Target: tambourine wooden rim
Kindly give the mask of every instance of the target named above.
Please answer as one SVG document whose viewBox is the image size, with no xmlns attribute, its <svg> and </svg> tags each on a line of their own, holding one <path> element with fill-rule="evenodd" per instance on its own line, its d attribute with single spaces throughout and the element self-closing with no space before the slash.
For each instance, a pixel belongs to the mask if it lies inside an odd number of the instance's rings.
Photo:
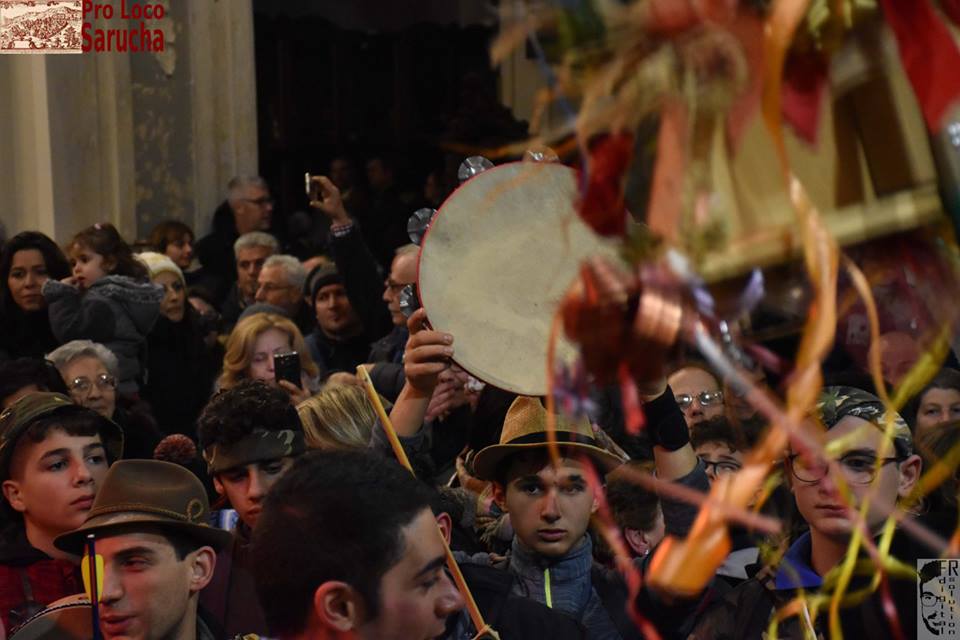
<svg viewBox="0 0 960 640">
<path fill-rule="evenodd" d="M 575 277 L 584 258 L 596 255 L 615 256 L 615 248 L 587 228 L 575 211 L 576 175 L 573 169 L 559 164 L 519 162 L 494 167 L 466 181 L 443 203 L 422 240 L 418 270 L 418 296 L 434 329 L 454 334 L 454 361 L 474 377 L 500 388 L 523 395 L 545 395 L 547 390 L 547 351 L 550 329 L 560 299 Z M 576 355 L 573 346 L 562 338 L 557 345 L 558 360 L 569 361 Z"/>
</svg>

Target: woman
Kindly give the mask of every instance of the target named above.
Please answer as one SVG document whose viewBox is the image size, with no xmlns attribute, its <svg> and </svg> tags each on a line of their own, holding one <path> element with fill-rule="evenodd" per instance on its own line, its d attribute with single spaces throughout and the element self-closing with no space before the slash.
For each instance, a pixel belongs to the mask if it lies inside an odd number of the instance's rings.
<svg viewBox="0 0 960 640">
<path fill-rule="evenodd" d="M 256 379 L 278 385 L 290 394 L 292 403 L 296 406 L 311 396 L 317 389 L 318 368 L 312 360 L 306 347 L 302 334 L 293 322 L 282 316 L 270 313 L 254 313 L 237 323 L 227 340 L 222 372 L 218 384 L 221 389 L 229 389 L 244 379 Z M 285 380 L 276 381 L 274 366 L 274 355 L 296 350 L 299 356 L 301 375 L 300 388 Z"/>
<path fill-rule="evenodd" d="M 60 280 L 69 276 L 71 272 L 69 262 L 61 250 L 50 238 L 39 232 L 27 231 L 14 236 L 5 246 L 0 256 L 0 359 L 11 359 L 21 357 L 40 358 L 59 344 L 51 329 L 45 300 L 41 293 L 42 286 L 49 279 Z"/>
<path fill-rule="evenodd" d="M 87 340 L 74 340 L 63 345 L 46 356 L 56 367 L 64 381 L 74 402 L 95 411 L 119 425 L 124 432 L 124 459 L 152 459 L 154 448 L 161 438 L 153 417 L 144 403 L 120 398 L 117 392 L 117 378 L 119 367 L 116 355 L 103 345 Z"/>
<path fill-rule="evenodd" d="M 179 267 L 169 257 L 153 252 L 145 252 L 137 256 L 149 268 L 151 281 L 164 287 L 164 297 L 161 303 L 161 315 L 147 337 L 147 377 L 142 396 L 151 406 L 161 429 L 165 434 L 180 433 L 196 438 L 195 422 L 210 396 L 210 392 L 220 358 L 206 346 L 201 318 L 192 305 L 188 304 L 184 277 Z"/>
<path fill-rule="evenodd" d="M 916 397 L 915 428 L 916 433 L 920 434 L 937 425 L 960 420 L 960 372 L 949 368 L 943 368 Z"/>
<path fill-rule="evenodd" d="M 377 420 L 376 413 L 363 388 L 353 384 L 335 385 L 328 384 L 321 392 L 298 405 L 297 409 L 303 428 L 308 447 L 328 450 L 333 449 L 364 449 L 368 447 L 372 428 Z"/>
</svg>

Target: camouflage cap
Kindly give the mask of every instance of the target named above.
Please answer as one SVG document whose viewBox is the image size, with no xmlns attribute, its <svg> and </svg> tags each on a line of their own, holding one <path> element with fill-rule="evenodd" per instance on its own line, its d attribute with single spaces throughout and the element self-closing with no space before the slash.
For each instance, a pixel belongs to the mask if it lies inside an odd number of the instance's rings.
<svg viewBox="0 0 960 640">
<path fill-rule="evenodd" d="M 112 461 L 122 457 L 123 445 L 123 431 L 117 424 L 92 410 L 78 405 L 65 395 L 51 392 L 36 392 L 23 397 L 9 407 L 0 414 L 0 480 L 9 479 L 9 468 L 16 445 L 22 435 L 37 419 L 55 413 L 67 413 L 88 415 L 101 425 L 99 430 L 106 450 Z"/>
<path fill-rule="evenodd" d="M 860 418 L 873 424 L 882 431 L 886 430 L 888 417 L 886 407 L 878 397 L 864 390 L 846 386 L 823 387 L 817 406 L 821 420 L 828 430 L 834 427 L 845 417 L 852 416 Z M 893 437 L 896 450 L 899 455 L 905 457 L 913 454 L 913 438 L 910 429 L 899 413 L 893 412 Z"/>
</svg>

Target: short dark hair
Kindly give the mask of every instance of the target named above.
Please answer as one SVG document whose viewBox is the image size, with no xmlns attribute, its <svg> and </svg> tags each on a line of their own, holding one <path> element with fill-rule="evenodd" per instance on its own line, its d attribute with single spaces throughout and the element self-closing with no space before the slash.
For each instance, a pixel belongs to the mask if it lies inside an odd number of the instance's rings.
<svg viewBox="0 0 960 640">
<path fill-rule="evenodd" d="M 167 245 L 181 241 L 184 237 L 188 237 L 192 240 L 194 236 L 192 229 L 183 222 L 176 220 L 166 220 L 156 225 L 151 231 L 149 239 L 149 244 L 156 252 L 165 253 Z"/>
<path fill-rule="evenodd" d="M 277 635 L 295 635 L 305 629 L 316 589 L 327 581 L 342 581 L 351 585 L 362 597 L 370 617 L 378 615 L 382 576 L 398 562 L 404 551 L 402 530 L 431 504 L 430 491 L 395 461 L 360 451 L 312 451 L 300 457 L 271 489 L 253 536 L 251 555 L 253 573 L 268 626 Z"/>
<path fill-rule="evenodd" d="M 614 518 L 618 526 L 647 532 L 654 528 L 660 509 L 660 500 L 657 494 L 644 488 L 638 484 L 625 472 L 629 469 L 635 472 L 653 474 L 654 464 L 649 461 L 635 461 L 631 460 L 610 474 L 607 479 L 606 496 Z"/>
<path fill-rule="evenodd" d="M 0 402 L 27 386 L 35 384 L 40 391 L 50 391 L 50 377 L 47 364 L 42 360 L 34 358 L 18 358 L 10 361 L 0 363 Z"/>
<path fill-rule="evenodd" d="M 723 416 L 716 416 L 712 418 L 695 424 L 690 427 L 690 443 L 695 450 L 702 445 L 711 442 L 717 442 L 725 444 L 733 451 L 745 451 L 751 449 L 757 442 L 763 427 L 763 423 L 754 419 L 738 421 L 736 425 Z"/>
<path fill-rule="evenodd" d="M 203 450 L 215 444 L 228 446 L 236 443 L 257 429 L 272 431 L 292 430 L 303 431 L 297 410 L 290 404 L 289 395 L 283 390 L 260 381 L 247 379 L 240 382 L 235 386 L 217 393 L 205 407 L 198 421 L 198 436 Z"/>
</svg>

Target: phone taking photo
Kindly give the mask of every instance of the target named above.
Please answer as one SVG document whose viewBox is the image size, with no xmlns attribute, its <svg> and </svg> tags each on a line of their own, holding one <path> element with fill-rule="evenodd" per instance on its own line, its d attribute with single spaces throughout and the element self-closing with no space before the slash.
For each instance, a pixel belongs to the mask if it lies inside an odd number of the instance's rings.
<svg viewBox="0 0 960 640">
<path fill-rule="evenodd" d="M 274 366 L 275 378 L 278 382 L 281 380 L 286 380 L 298 388 L 302 388 L 301 379 L 301 368 L 299 354 L 295 350 L 283 353 L 275 353 L 273 357 L 274 359 Z"/>
</svg>

